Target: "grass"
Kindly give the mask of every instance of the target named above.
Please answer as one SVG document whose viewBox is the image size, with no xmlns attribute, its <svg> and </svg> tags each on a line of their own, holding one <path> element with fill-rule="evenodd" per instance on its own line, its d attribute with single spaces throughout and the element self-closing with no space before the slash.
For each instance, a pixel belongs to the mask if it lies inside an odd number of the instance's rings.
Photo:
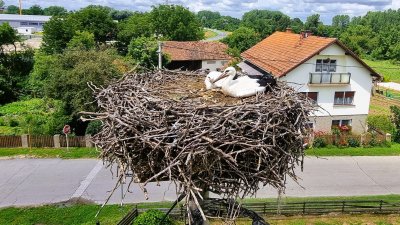
<svg viewBox="0 0 400 225">
<path fill-rule="evenodd" d="M 77 148 L 69 148 L 69 151 L 65 148 L 31 148 L 33 149 L 27 148 L 0 148 L 0 157 L 19 157 L 24 156 L 22 157 L 43 158 L 59 158 L 66 159 L 89 158 L 96 158 L 99 156 L 99 152 L 97 152 L 95 148 Z"/>
<path fill-rule="evenodd" d="M 394 64 L 391 62 L 387 60 L 385 61 L 381 60 L 375 61 L 364 59 L 362 60 L 365 62 L 376 71 L 384 77 L 384 81 L 387 82 L 391 81 L 400 83 L 400 65 L 396 64 Z"/>
<path fill-rule="evenodd" d="M 20 225 L 37 224 L 60 224 L 95 224 L 97 220 L 94 216 L 99 209 L 99 205 L 89 204 L 57 204 L 35 207 L 13 207 L 0 209 L 0 224 Z M 343 222 L 353 222 L 350 224 L 360 224 L 364 222 L 374 222 L 369 224 L 397 224 L 400 220 L 400 215 L 325 215 L 323 216 L 303 216 L 289 217 L 285 218 L 281 217 L 276 217 L 268 218 L 268 221 L 272 224 L 286 225 L 293 224 L 343 224 Z M 118 205 L 107 205 L 100 213 L 98 219 L 102 225 L 116 224 L 134 205 L 126 205 L 122 207 Z M 375 200 L 400 201 L 400 195 L 384 195 L 382 196 L 346 197 L 324 197 L 302 198 L 285 198 L 284 201 L 305 201 L 328 200 Z M 138 204 L 138 208 L 167 208 L 171 206 L 171 202 L 159 202 L 157 203 L 148 203 Z M 276 199 L 249 199 L 248 202 L 255 202 L 276 201 Z M 235 224 L 250 224 L 248 220 L 241 219 Z M 221 221 L 215 220 L 210 224 L 221 224 Z"/>
<path fill-rule="evenodd" d="M 212 38 L 218 35 L 216 32 L 209 30 L 206 29 L 204 30 L 205 34 L 205 38 L 204 39 Z"/>
<path fill-rule="evenodd" d="M 317 148 L 307 149 L 306 151 L 306 155 L 311 156 L 399 156 L 400 154 L 400 144 L 396 143 L 394 143 L 389 147 L 371 147 L 367 148 L 361 147 L 357 147 L 351 148 L 353 147 L 343 148 L 333 147 Z"/>
</svg>

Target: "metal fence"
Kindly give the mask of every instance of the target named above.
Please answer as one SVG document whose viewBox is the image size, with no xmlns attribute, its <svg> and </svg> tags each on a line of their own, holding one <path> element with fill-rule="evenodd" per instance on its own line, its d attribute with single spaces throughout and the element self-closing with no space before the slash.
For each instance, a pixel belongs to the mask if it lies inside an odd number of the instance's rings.
<svg viewBox="0 0 400 225">
<path fill-rule="evenodd" d="M 243 204 L 244 207 L 257 213 L 262 216 L 285 215 L 285 216 L 302 215 L 319 215 L 333 213 L 353 214 L 358 213 L 381 214 L 396 214 L 400 213 L 400 202 L 395 203 L 391 203 L 381 200 L 365 200 L 361 201 L 353 200 L 346 200 L 342 201 L 314 201 L 292 202 L 278 204 L 270 202 L 260 203 L 247 203 Z M 212 206 L 212 209 L 205 210 L 206 214 L 212 216 L 226 216 L 226 209 L 221 205 L 216 204 Z M 171 211 L 170 216 L 179 220 L 184 220 L 186 215 L 184 206 L 180 205 Z M 167 212 L 170 208 L 158 208 L 160 211 Z M 147 210 L 143 208 L 138 211 L 143 212 Z"/>
</svg>

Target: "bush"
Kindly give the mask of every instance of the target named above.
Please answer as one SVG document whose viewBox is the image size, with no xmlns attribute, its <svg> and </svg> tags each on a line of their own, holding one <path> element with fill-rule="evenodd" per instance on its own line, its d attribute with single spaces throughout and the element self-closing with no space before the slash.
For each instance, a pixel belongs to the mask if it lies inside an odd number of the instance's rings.
<svg viewBox="0 0 400 225">
<path fill-rule="evenodd" d="M 165 214 L 159 210 L 153 209 L 151 209 L 141 214 L 134 220 L 133 225 L 171 225 L 173 224 L 172 220 L 168 217 L 166 218 L 162 224 L 160 224 L 161 221 Z"/>
<path fill-rule="evenodd" d="M 85 133 L 87 135 L 93 135 L 97 134 L 100 130 L 102 125 L 101 121 L 92 121 L 88 124 L 88 128 L 87 126 Z"/>
<path fill-rule="evenodd" d="M 326 147 L 327 144 L 325 139 L 320 137 L 316 137 L 314 140 L 313 145 L 315 148 L 321 148 Z"/>
<path fill-rule="evenodd" d="M 389 116 L 385 115 L 370 115 L 369 117 L 368 115 L 367 122 L 369 127 L 382 131 L 386 133 L 393 133 L 393 132 L 395 129 L 395 127 Z"/>
<path fill-rule="evenodd" d="M 360 145 L 360 141 L 357 139 L 353 138 L 349 138 L 347 141 L 349 147 L 359 147 Z"/>
</svg>

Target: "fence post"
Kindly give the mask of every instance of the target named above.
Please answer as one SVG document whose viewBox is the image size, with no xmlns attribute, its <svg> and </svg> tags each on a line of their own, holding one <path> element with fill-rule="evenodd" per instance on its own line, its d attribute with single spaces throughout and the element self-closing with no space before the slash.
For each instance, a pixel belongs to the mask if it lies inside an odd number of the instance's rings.
<svg viewBox="0 0 400 225">
<path fill-rule="evenodd" d="M 266 207 L 267 203 L 265 201 L 264 206 L 263 210 L 265 216 L 266 214 Z"/>
<path fill-rule="evenodd" d="M 93 147 L 93 144 L 91 140 L 91 135 L 85 135 L 85 146 L 88 147 Z"/>
<path fill-rule="evenodd" d="M 385 138 L 386 142 L 391 142 L 391 134 L 387 133 L 386 132 Z"/>
<path fill-rule="evenodd" d="M 57 134 L 53 136 L 54 144 L 54 148 L 61 148 L 60 136 L 61 135 Z"/>
<path fill-rule="evenodd" d="M 21 134 L 21 140 L 22 146 L 23 148 L 27 148 L 29 147 L 28 136 L 27 134 L 23 134 L 22 136 Z"/>
<path fill-rule="evenodd" d="M 379 208 L 380 212 L 382 212 L 383 200 L 380 200 L 380 204 Z"/>
<path fill-rule="evenodd" d="M 303 202 L 303 214 L 305 214 L 306 204 L 306 202 Z"/>
<path fill-rule="evenodd" d="M 343 201 L 342 204 L 342 213 L 344 213 L 345 209 L 345 201 Z"/>
<path fill-rule="evenodd" d="M 365 134 L 361 134 L 360 137 L 360 145 L 363 146 L 364 146 L 365 138 Z"/>
</svg>

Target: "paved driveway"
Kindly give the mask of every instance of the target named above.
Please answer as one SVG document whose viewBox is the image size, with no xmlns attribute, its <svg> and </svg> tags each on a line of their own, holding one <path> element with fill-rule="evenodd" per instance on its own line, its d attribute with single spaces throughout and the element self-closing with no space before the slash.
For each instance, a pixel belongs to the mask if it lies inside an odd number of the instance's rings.
<svg viewBox="0 0 400 225">
<path fill-rule="evenodd" d="M 12 206 L 35 205 L 65 201 L 75 197 L 82 197 L 102 204 L 108 196 L 116 181 L 109 170 L 103 167 L 101 161 L 92 159 L 72 160 L 50 159 L 2 159 L 0 163 L 0 207 Z M 304 197 L 309 196 L 343 196 L 366 195 L 400 194 L 400 157 L 330 157 L 326 158 L 306 157 L 304 167 L 304 172 L 299 172 L 301 186 L 290 180 L 287 185 L 286 196 Z M 175 186 L 169 182 L 162 182 L 158 185 L 154 182 L 148 185 L 149 201 L 176 200 Z M 140 189 L 135 184 L 131 189 L 132 193 L 128 193 L 123 202 L 141 202 L 146 201 Z M 270 188 L 263 188 L 256 197 L 277 197 L 276 191 Z M 121 189 L 117 189 L 110 202 L 118 204 L 121 200 Z"/>
</svg>

